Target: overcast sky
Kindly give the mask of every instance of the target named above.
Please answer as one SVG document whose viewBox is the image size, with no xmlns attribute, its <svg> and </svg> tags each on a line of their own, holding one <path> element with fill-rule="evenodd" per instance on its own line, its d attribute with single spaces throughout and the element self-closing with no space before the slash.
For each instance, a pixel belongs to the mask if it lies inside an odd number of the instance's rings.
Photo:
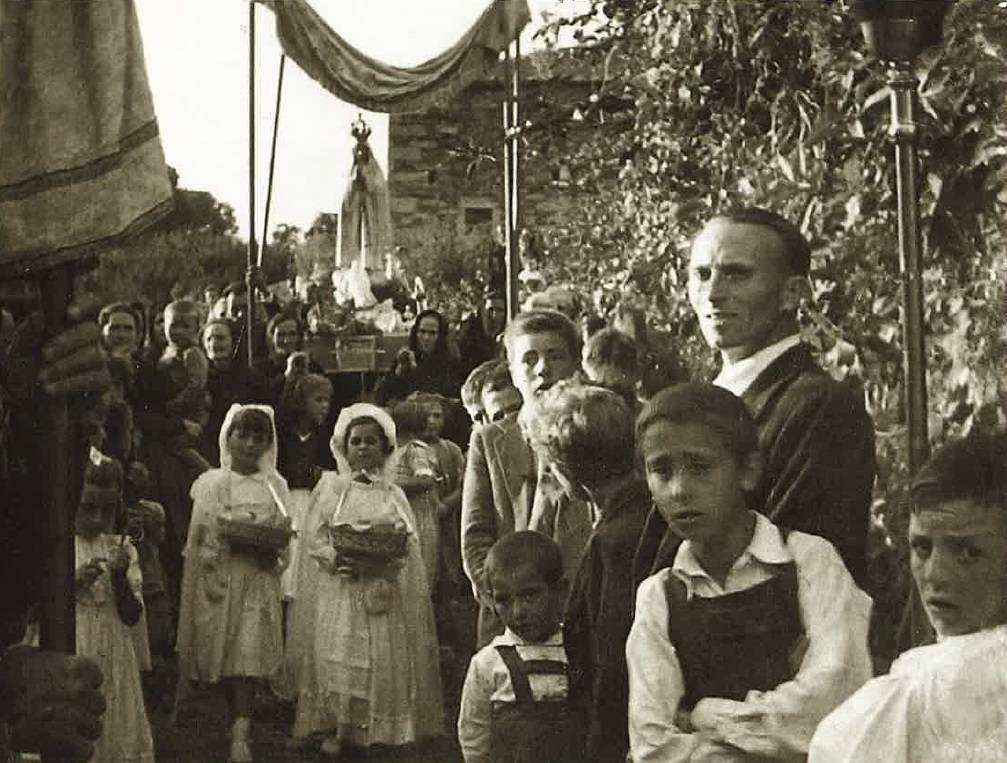
<svg viewBox="0 0 1007 763">
<path fill-rule="evenodd" d="M 248 65 L 248 8 L 246 0 L 136 0 L 149 78 L 167 161 L 178 170 L 182 187 L 209 191 L 234 207 L 242 236 L 247 235 L 248 219 L 247 163 Z M 359 110 L 336 99 L 288 61 L 285 71 L 270 225 L 288 222 L 306 229 L 319 211 L 337 211 L 351 164 L 352 139 L 348 129 Z M 392 64 L 410 66 L 435 56 L 457 40 L 486 7 L 488 0 L 310 0 L 312 5 L 340 35 L 363 52 Z M 261 235 L 280 51 L 272 12 L 260 5 L 256 10 L 257 211 L 256 236 Z M 387 116 L 364 113 L 373 130 L 371 144 L 383 167 L 387 167 Z M 534 17 L 556 0 L 531 0 Z"/>
</svg>

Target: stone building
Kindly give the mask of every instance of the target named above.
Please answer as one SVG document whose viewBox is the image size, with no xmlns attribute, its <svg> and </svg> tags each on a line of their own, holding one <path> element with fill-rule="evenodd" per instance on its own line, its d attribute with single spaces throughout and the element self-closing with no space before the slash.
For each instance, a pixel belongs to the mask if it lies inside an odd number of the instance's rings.
<svg viewBox="0 0 1007 763">
<path fill-rule="evenodd" d="M 489 250 L 504 220 L 503 135 L 504 65 L 492 77 L 473 83 L 444 106 L 420 113 L 394 114 L 390 116 L 388 178 L 394 241 L 415 261 L 443 255 L 448 250 L 463 258 Z M 609 129 L 616 122 L 600 120 L 599 91 L 605 92 L 606 64 L 586 48 L 538 52 L 523 58 L 521 68 L 521 122 L 528 125 L 520 157 L 520 205 L 522 226 L 541 236 L 569 224 L 582 193 L 565 160 L 576 143 L 600 129 Z M 605 95 L 614 109 L 620 106 L 617 99 Z"/>
</svg>

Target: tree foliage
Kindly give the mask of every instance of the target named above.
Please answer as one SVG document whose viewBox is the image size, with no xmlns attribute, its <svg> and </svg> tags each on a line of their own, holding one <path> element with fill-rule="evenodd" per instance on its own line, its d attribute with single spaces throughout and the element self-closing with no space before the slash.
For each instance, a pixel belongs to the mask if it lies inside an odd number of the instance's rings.
<svg viewBox="0 0 1007 763">
<path fill-rule="evenodd" d="M 172 299 L 188 295 L 201 297 L 204 286 L 210 283 L 220 286 L 232 281 L 245 279 L 247 243 L 238 237 L 234 211 L 230 205 L 219 201 L 209 192 L 186 189 L 178 186 L 178 174 L 169 167 L 174 191 L 175 211 L 152 229 L 122 246 L 102 254 L 97 268 L 88 280 L 88 289 L 105 302 L 125 299 L 145 301 L 153 305 L 161 305 Z M 279 225 L 273 232 L 273 244 L 264 250 L 263 266 L 268 283 L 286 277 L 291 237 L 296 240 L 298 232 L 296 226 Z"/>
<path fill-rule="evenodd" d="M 566 230 L 552 231 L 546 267 L 558 278 L 594 292 L 602 309 L 631 292 L 648 305 L 655 327 L 673 333 L 696 372 L 708 372 L 713 359 L 699 337 L 684 292 L 689 243 L 703 222 L 719 210 L 738 205 L 768 206 L 799 224 L 813 244 L 812 298 L 802 312 L 806 334 L 836 377 L 853 376 L 861 383 L 878 431 L 880 469 L 876 510 L 895 540 L 902 537 L 899 491 L 907 478 L 902 393 L 900 291 L 893 147 L 889 137 L 888 93 L 883 66 L 867 57 L 857 25 L 843 2 L 758 0 L 593 0 L 585 13 L 557 20 L 545 36 L 571 32 L 609 57 L 614 75 L 604 80 L 578 117 L 610 127 L 580 144 L 569 158 L 579 202 Z M 917 60 L 925 301 L 928 349 L 929 431 L 934 442 L 997 422 L 997 403 L 1004 393 L 1005 219 L 1007 168 L 1007 9 L 986 0 L 959 0 L 947 18 L 943 43 Z M 548 129 L 529 131 L 527 149 L 547 151 Z M 618 112 L 604 110 L 605 98 L 631 107 Z M 612 119 L 624 126 L 613 134 Z"/>
</svg>

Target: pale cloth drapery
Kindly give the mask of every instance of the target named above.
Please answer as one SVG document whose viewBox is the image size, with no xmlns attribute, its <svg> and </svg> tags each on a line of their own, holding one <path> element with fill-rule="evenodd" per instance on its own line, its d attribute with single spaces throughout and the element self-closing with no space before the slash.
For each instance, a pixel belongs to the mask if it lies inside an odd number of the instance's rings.
<svg viewBox="0 0 1007 763">
<path fill-rule="evenodd" d="M 526 0 L 492 0 L 484 13 L 453 46 L 436 57 L 414 67 L 394 67 L 369 57 L 346 42 L 303 0 L 259 0 L 275 12 L 277 33 L 285 53 L 323 87 L 340 99 L 370 111 L 393 113 L 422 110 L 449 97 L 497 64 L 499 55 L 531 19 Z"/>
<path fill-rule="evenodd" d="M 63 0 L 0 0 L 0 261 L 0 271 L 35 269 L 75 260 L 108 247 L 169 213 L 173 207 L 172 193 L 151 98 L 133 0 L 91 0 L 82 3 Z"/>
</svg>

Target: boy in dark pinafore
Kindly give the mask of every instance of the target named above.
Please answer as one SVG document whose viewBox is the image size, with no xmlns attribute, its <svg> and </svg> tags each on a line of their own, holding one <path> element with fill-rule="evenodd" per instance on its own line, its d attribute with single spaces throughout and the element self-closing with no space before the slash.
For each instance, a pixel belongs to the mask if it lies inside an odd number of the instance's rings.
<svg viewBox="0 0 1007 763">
<path fill-rule="evenodd" d="M 551 539 L 532 530 L 507 534 L 492 546 L 486 559 L 486 578 L 496 612 L 506 629 L 472 658 L 463 690 L 458 723 L 459 740 L 465 763 L 580 763 L 583 759 L 584 717 L 579 704 L 571 695 L 569 669 L 560 621 L 567 592 L 559 548 Z"/>
<path fill-rule="evenodd" d="M 626 648 L 630 680 L 629 725 L 631 759 L 635 762 L 786 760 L 803 758 L 817 724 L 872 675 L 867 639 L 871 601 L 855 584 L 833 546 L 817 536 L 780 530 L 748 503 L 748 495 L 758 482 L 761 466 L 755 424 L 743 402 L 725 389 L 691 382 L 661 391 L 646 405 L 637 422 L 637 441 L 651 495 L 664 520 L 684 539 L 671 566 L 646 579 L 638 588 L 635 617 Z"/>
</svg>

